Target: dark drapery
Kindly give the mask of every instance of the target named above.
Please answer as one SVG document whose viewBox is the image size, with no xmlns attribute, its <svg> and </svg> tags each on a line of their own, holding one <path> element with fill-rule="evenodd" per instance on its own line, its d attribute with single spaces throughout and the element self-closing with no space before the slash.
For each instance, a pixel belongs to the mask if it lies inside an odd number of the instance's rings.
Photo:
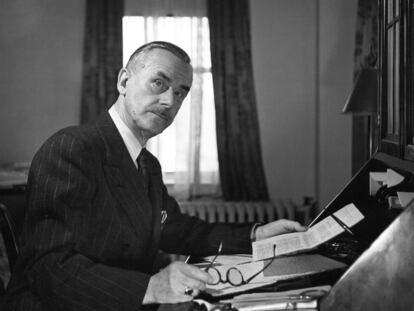
<svg viewBox="0 0 414 311">
<path fill-rule="evenodd" d="M 237 201 L 246 200 L 269 200 L 262 160 L 260 141 L 259 127 L 254 88 L 251 53 L 249 0 L 208 0 L 208 14 L 210 29 L 212 68 L 216 115 L 218 154 L 221 183 L 224 199 Z"/>
<path fill-rule="evenodd" d="M 86 0 L 85 26 L 83 60 L 82 94 L 81 103 L 81 123 L 93 120 L 102 112 L 106 110 L 113 104 L 116 99 L 118 94 L 116 86 L 118 72 L 122 66 L 122 20 L 124 8 L 123 0 Z"/>
<path fill-rule="evenodd" d="M 354 64 L 354 82 L 362 67 L 365 68 L 375 66 L 376 57 L 378 54 L 378 0 L 358 0 L 357 21 L 355 39 Z M 369 116 L 353 116 L 352 133 L 352 173 L 355 174 L 371 156 L 369 152 L 369 137 L 371 132 L 373 136 L 373 146 L 375 151 L 377 130 L 374 122 L 369 122 Z M 370 132 L 370 126 L 372 129 Z"/>
</svg>

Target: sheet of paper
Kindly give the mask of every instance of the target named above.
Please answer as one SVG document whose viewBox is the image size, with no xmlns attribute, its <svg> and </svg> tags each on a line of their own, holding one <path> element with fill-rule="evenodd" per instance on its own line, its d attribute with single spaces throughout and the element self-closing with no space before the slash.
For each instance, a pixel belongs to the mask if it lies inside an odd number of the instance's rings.
<svg viewBox="0 0 414 311">
<path fill-rule="evenodd" d="M 398 196 L 389 196 L 388 199 L 388 207 L 392 209 L 404 209 L 404 208 L 401 204 L 399 199 Z"/>
<path fill-rule="evenodd" d="M 392 187 L 400 183 L 404 180 L 404 177 L 393 170 L 391 169 L 387 169 L 387 175 L 386 184 L 388 188 Z"/>
<path fill-rule="evenodd" d="M 316 224 L 305 232 L 298 232 L 285 234 L 252 243 L 253 253 L 253 260 L 261 260 L 277 256 L 295 253 L 301 251 L 309 250 L 325 242 L 343 232 L 345 230 L 331 217 L 329 216 Z"/>
<path fill-rule="evenodd" d="M 291 290 L 286 291 L 274 292 L 258 292 L 238 295 L 230 299 L 221 300 L 220 302 L 225 303 L 229 303 L 241 301 L 253 301 L 279 298 L 284 298 L 294 296 L 308 295 L 311 294 L 313 295 L 318 294 L 323 295 L 329 293 L 332 287 L 328 285 L 309 287 Z"/>
<path fill-rule="evenodd" d="M 297 253 L 297 252 L 309 250 L 333 238 L 343 232 L 345 230 L 330 216 L 327 217 L 310 228 L 305 232 L 297 232 L 280 235 L 252 243 L 253 255 L 253 260 L 261 260 L 283 255 Z M 334 213 L 336 217 L 337 217 L 350 227 L 354 225 L 364 218 L 364 217 L 352 202 Z"/>
<path fill-rule="evenodd" d="M 370 196 L 375 196 L 375 195 L 379 189 L 383 186 L 386 181 L 387 177 L 387 173 L 385 172 L 370 172 L 369 175 L 369 192 Z"/>
<path fill-rule="evenodd" d="M 239 286 L 234 286 L 228 283 L 220 283 L 216 285 L 207 285 L 206 292 L 214 297 L 218 297 L 236 293 L 241 293 L 252 289 L 261 287 L 272 284 L 280 280 L 285 280 L 299 275 L 286 275 L 271 277 L 266 277 L 261 273 L 247 284 Z M 265 261 L 257 261 L 248 263 L 237 265 L 236 266 L 241 272 L 244 278 L 247 279 L 254 274 L 263 269 L 263 265 L 265 264 Z M 214 266 L 220 273 L 223 279 L 226 280 L 226 274 L 229 268 L 235 267 L 235 265 L 225 265 L 221 266 Z"/>
<path fill-rule="evenodd" d="M 28 177 L 26 172 L 12 171 L 0 171 L 0 188 L 9 188 L 13 186 L 14 185 L 23 185 L 27 183 L 27 179 Z"/>
<path fill-rule="evenodd" d="M 216 258 L 215 263 L 221 265 L 236 265 L 244 263 L 251 262 L 252 260 L 252 255 L 250 254 L 237 254 L 235 255 L 221 255 Z M 212 261 L 215 256 L 209 256 L 204 258 L 204 259 L 206 263 L 210 263 Z"/>
<path fill-rule="evenodd" d="M 276 283 L 280 281 L 313 274 L 324 271 L 336 269 L 346 268 L 346 265 L 340 262 L 318 254 L 302 254 L 300 255 L 279 257 L 274 259 L 271 265 L 267 267 L 265 271 L 259 274 L 258 276 L 251 280 L 249 284 L 238 286 L 233 286 L 228 283 L 221 283 L 217 285 L 207 285 L 207 293 L 208 293 L 215 297 L 244 292 L 251 289 L 257 288 Z M 267 261 L 259 261 L 238 265 L 216 266 L 225 281 L 226 277 L 226 274 L 229 268 L 236 267 L 241 271 L 245 280 L 250 276 L 262 270 Z"/>
<path fill-rule="evenodd" d="M 309 287 L 286 291 L 276 292 L 260 292 L 247 294 L 243 294 L 236 296 L 231 299 L 221 300 L 220 303 L 230 303 L 234 309 L 235 308 L 245 310 L 247 310 L 244 308 L 255 307 L 262 310 L 261 304 L 274 310 L 277 310 L 277 305 L 283 309 L 281 310 L 292 308 L 294 305 L 284 305 L 280 302 L 290 302 L 296 299 L 301 299 L 305 302 L 314 301 L 308 305 L 304 304 L 300 306 L 314 308 L 318 305 L 314 302 L 321 297 L 325 296 L 331 289 L 331 285 Z M 300 307 L 297 304 L 296 308 Z"/>
<path fill-rule="evenodd" d="M 334 215 L 338 218 L 349 227 L 352 227 L 364 218 L 363 214 L 358 210 L 354 204 L 349 204 L 347 205 L 341 209 L 335 212 Z"/>
<path fill-rule="evenodd" d="M 264 278 L 260 277 L 254 280 L 247 284 L 239 286 L 233 286 L 227 283 L 213 286 L 209 284 L 206 289 L 207 293 L 214 297 L 219 297 L 226 296 L 232 294 L 241 293 L 245 292 L 249 290 L 258 288 L 277 283 L 278 281 L 282 281 L 292 279 L 298 277 L 314 274 L 314 272 L 306 272 L 308 273 L 293 274 L 291 275 L 279 276 Z"/>
<path fill-rule="evenodd" d="M 397 195 L 400 203 L 403 208 L 405 208 L 409 206 L 409 205 L 414 203 L 414 192 L 397 192 Z"/>
<path fill-rule="evenodd" d="M 298 298 L 300 299 L 276 299 L 259 301 L 251 302 L 237 302 L 232 304 L 233 307 L 239 311 L 262 311 L 285 310 L 290 309 L 299 310 L 303 309 L 310 310 L 315 310 L 318 305 L 318 301 L 316 298 L 310 299 L 304 299 Z"/>
</svg>

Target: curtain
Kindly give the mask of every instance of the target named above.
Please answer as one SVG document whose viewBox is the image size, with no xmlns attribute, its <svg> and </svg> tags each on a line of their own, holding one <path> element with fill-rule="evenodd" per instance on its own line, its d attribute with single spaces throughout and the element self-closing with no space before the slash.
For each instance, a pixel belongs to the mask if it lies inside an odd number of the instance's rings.
<svg viewBox="0 0 414 311">
<path fill-rule="evenodd" d="M 95 119 L 102 112 L 107 110 L 115 101 L 118 95 L 116 85 L 118 72 L 122 66 L 122 32 L 123 0 L 87 0 L 86 5 L 83 62 L 82 91 L 81 100 L 81 124 Z"/>
<path fill-rule="evenodd" d="M 357 19 L 355 39 L 354 64 L 354 82 L 362 68 L 372 67 L 376 65 L 376 58 L 378 54 L 378 0 L 358 0 Z M 355 174 L 371 156 L 369 152 L 369 135 L 372 133 L 373 150 L 375 150 L 375 145 L 377 142 L 376 136 L 378 135 L 374 120 L 370 123 L 368 118 L 374 118 L 369 116 L 353 116 L 352 133 L 352 173 Z M 369 130 L 371 126 L 372 131 Z"/>
<path fill-rule="evenodd" d="M 208 23 L 207 18 L 195 17 L 152 17 L 130 16 L 124 18 L 125 40 L 125 48 L 124 62 L 137 47 L 147 42 L 156 40 L 169 41 L 181 47 L 189 54 L 194 71 L 191 90 L 172 125 L 161 134 L 149 140 L 147 147 L 160 160 L 163 171 L 163 177 L 170 193 L 178 200 L 191 200 L 206 196 L 220 196 L 220 189 L 218 172 L 217 149 L 215 131 L 213 90 L 212 83 Z M 128 38 L 132 35 L 131 44 Z"/>
<path fill-rule="evenodd" d="M 208 0 L 208 15 L 210 27 L 210 37 L 216 118 L 219 167 L 222 191 L 225 200 L 269 200 L 262 160 L 258 119 L 253 79 L 250 36 L 249 0 Z"/>
</svg>

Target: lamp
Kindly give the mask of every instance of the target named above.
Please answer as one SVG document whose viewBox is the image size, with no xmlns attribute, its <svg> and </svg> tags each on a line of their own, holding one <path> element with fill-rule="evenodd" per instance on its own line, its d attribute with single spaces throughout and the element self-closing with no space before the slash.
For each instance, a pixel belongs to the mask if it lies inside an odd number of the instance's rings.
<svg viewBox="0 0 414 311">
<path fill-rule="evenodd" d="M 354 87 L 341 112 L 347 114 L 352 114 L 355 116 L 368 116 L 369 140 L 369 156 L 371 156 L 373 151 L 373 128 L 372 119 L 377 113 L 377 83 L 378 71 L 374 68 L 362 68 L 356 80 Z"/>
</svg>

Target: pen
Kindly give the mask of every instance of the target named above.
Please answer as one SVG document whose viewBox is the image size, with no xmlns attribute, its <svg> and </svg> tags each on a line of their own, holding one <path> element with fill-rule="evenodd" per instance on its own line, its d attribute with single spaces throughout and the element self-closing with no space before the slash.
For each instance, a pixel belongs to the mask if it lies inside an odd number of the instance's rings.
<svg viewBox="0 0 414 311">
<path fill-rule="evenodd" d="M 188 255 L 185 260 L 184 263 L 188 264 L 187 263 L 189 262 L 191 255 Z"/>
<path fill-rule="evenodd" d="M 353 236 L 354 236 L 354 234 L 346 224 L 342 222 L 339 218 L 332 214 L 333 215 L 331 215 L 334 220 L 346 231 Z"/>
</svg>

